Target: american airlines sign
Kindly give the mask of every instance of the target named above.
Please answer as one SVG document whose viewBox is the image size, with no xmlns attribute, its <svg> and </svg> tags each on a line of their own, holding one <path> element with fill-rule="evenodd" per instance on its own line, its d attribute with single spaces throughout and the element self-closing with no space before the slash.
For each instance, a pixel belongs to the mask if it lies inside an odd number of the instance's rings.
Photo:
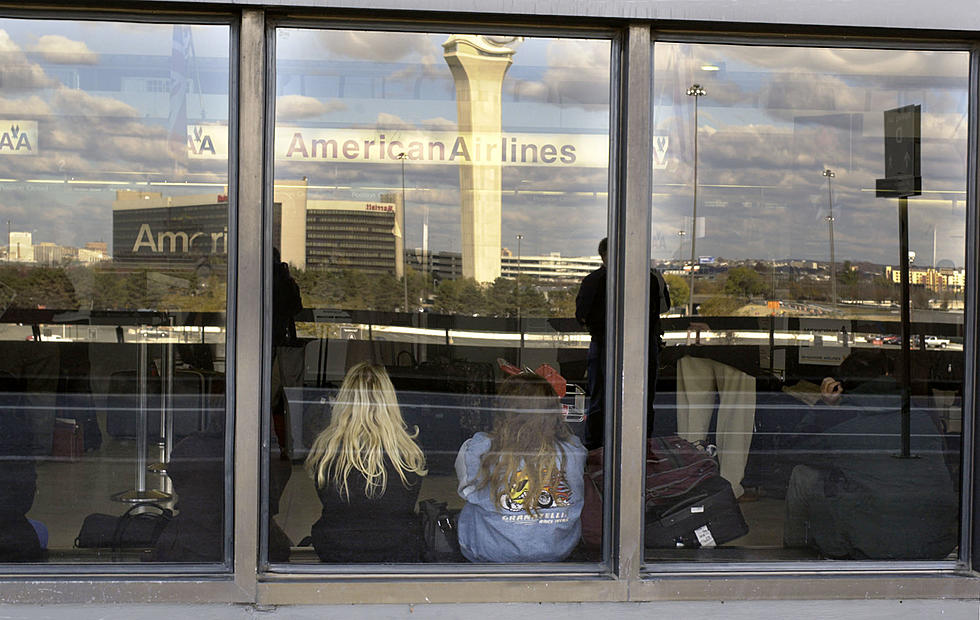
<svg viewBox="0 0 980 620">
<path fill-rule="evenodd" d="M 38 127 L 36 121 L 24 120 L 0 120 L 0 155 L 37 155 L 38 141 Z"/>
<path fill-rule="evenodd" d="M 433 165 L 460 164 L 482 165 L 604 168 L 608 165 L 608 136 L 600 134 L 501 133 L 491 134 L 468 133 L 285 127 L 277 127 L 275 133 L 275 159 L 280 162 L 296 161 L 334 163 L 338 162 L 388 164 L 401 162 L 400 155 L 413 164 Z M 191 158 L 227 158 L 228 148 L 227 126 L 207 125 L 188 126 L 188 153 Z M 654 167 L 660 169 L 667 168 L 668 136 L 656 136 L 653 143 Z"/>
</svg>

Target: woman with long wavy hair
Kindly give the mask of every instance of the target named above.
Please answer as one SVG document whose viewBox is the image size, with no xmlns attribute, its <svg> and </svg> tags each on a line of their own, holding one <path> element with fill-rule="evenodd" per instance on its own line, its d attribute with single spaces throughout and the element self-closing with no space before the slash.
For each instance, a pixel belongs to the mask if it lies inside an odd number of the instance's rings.
<svg viewBox="0 0 980 620">
<path fill-rule="evenodd" d="M 563 560 L 574 549 L 580 539 L 580 516 L 583 505 L 585 450 L 578 438 L 573 435 L 564 421 L 560 401 L 548 381 L 534 373 L 526 372 L 508 378 L 501 386 L 492 429 L 489 433 L 478 433 L 464 443 L 456 459 L 459 494 L 467 501 L 459 516 L 458 532 L 462 554 L 473 562 L 538 562 Z"/>
<path fill-rule="evenodd" d="M 415 441 L 417 428 L 410 433 L 402 417 L 393 386 L 384 368 L 367 363 L 359 363 L 349 370 L 333 403 L 329 424 L 315 439 L 305 465 L 316 486 L 323 507 L 321 517 L 311 528 L 312 544 L 323 562 L 418 562 L 422 549 L 421 529 L 415 509 L 422 479 L 426 475 L 425 456 Z"/>
</svg>

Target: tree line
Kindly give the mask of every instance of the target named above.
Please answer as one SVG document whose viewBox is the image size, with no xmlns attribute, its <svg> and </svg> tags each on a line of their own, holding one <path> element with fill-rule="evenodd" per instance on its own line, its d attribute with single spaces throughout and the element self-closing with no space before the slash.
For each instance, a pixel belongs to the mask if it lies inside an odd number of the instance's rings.
<svg viewBox="0 0 980 620">
<path fill-rule="evenodd" d="M 573 318 L 579 282 L 554 283 L 529 277 L 501 278 L 485 285 L 468 278 L 431 282 L 423 273 L 409 268 L 407 279 L 408 303 L 406 307 L 406 282 L 390 273 L 377 273 L 351 269 L 309 270 L 290 269 L 301 290 L 305 307 L 404 312 L 428 311 L 441 314 L 505 317 Z M 223 312 L 227 303 L 226 265 L 222 263 L 175 265 L 157 269 L 113 262 L 90 265 L 38 266 L 22 264 L 0 265 L 0 308 L 77 310 L 136 310 L 140 309 Z M 736 314 L 742 306 L 770 298 L 775 293 L 789 301 L 830 302 L 831 282 L 776 274 L 761 262 L 755 266 L 735 266 L 713 277 L 696 279 L 696 293 L 701 300 L 699 314 L 721 316 Z M 899 301 L 899 287 L 882 276 L 867 277 L 844 263 L 838 273 L 838 299 L 869 299 L 882 303 Z M 688 277 L 665 275 L 675 307 L 685 306 L 688 299 Z M 928 308 L 930 296 L 950 301 L 956 296 L 949 292 L 939 293 L 913 286 L 913 307 Z"/>
</svg>

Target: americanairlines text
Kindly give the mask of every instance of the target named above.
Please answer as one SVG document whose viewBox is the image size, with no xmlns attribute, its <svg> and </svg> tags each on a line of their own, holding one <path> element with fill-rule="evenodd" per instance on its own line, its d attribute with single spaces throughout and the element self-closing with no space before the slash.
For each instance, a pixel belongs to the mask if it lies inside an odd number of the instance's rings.
<svg viewBox="0 0 980 620">
<path fill-rule="evenodd" d="M 275 134 L 275 156 L 277 161 L 376 163 L 399 163 L 402 159 L 413 164 L 450 165 L 454 164 L 563 167 L 569 166 L 602 168 L 608 165 L 608 136 L 601 134 L 473 133 L 366 130 L 292 127 L 277 127 Z M 227 128 L 220 126 L 195 125 L 188 127 L 189 155 L 194 158 L 227 158 Z M 654 140 L 655 168 L 666 168 L 667 136 L 656 136 Z"/>
</svg>

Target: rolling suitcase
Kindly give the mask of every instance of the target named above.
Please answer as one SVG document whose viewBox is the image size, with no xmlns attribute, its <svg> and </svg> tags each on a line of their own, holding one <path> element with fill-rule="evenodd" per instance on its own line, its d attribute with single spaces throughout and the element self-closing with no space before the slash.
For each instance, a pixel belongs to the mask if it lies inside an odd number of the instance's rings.
<svg viewBox="0 0 980 620">
<path fill-rule="evenodd" d="M 645 532 L 645 544 L 646 548 L 703 547 L 714 547 L 745 535 L 749 529 L 738 506 L 729 482 L 719 476 L 713 476 L 700 483 L 689 492 L 675 499 L 672 503 L 649 508 L 646 513 Z"/>
</svg>

